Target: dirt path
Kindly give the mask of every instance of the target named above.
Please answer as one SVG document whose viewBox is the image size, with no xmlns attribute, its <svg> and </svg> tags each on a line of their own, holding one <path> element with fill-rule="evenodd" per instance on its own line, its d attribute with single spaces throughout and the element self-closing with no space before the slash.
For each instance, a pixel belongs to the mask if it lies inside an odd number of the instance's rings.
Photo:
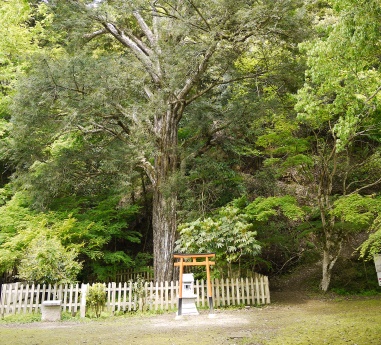
<svg viewBox="0 0 381 345">
<path fill-rule="evenodd" d="M 0 344 L 5 345 L 15 344 L 36 345 L 52 344 L 57 345 L 85 344 L 110 345 L 123 344 L 146 345 L 150 344 L 161 345 L 223 345 L 244 344 L 248 345 L 287 344 L 327 344 L 336 345 L 340 344 L 375 345 L 381 345 L 381 316 L 373 320 L 375 314 L 381 315 L 381 300 L 377 299 L 346 301 L 332 301 L 299 299 L 299 303 L 281 301 L 262 308 L 250 308 L 238 310 L 217 310 L 214 318 L 210 318 L 207 311 L 203 311 L 197 316 L 187 316 L 177 321 L 174 313 L 154 316 L 136 316 L 120 317 L 101 321 L 42 323 L 0 325 Z M 332 335 L 325 343 L 318 337 L 329 333 L 333 324 Z M 365 339 L 362 330 L 364 324 L 369 325 Z M 347 329 L 353 332 L 352 338 L 344 337 L 340 334 L 348 334 Z M 363 324 L 358 323 L 359 314 L 363 316 Z M 336 320 L 341 320 L 339 328 Z"/>
</svg>

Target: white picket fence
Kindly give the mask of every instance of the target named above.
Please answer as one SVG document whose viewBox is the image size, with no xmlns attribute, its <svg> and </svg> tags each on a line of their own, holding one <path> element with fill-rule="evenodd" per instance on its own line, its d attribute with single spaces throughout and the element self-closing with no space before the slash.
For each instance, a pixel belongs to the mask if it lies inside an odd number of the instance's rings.
<svg viewBox="0 0 381 345">
<path fill-rule="evenodd" d="M 88 284 L 50 285 L 31 285 L 19 283 L 3 284 L 0 299 L 0 316 L 18 313 L 39 312 L 44 301 L 51 300 L 61 300 L 62 310 L 73 313 L 81 312 L 82 316 L 86 307 L 85 294 L 88 288 Z M 145 282 L 144 286 L 139 292 L 134 288 L 135 284 L 131 282 L 106 284 L 107 302 L 106 307 L 109 312 L 140 310 L 171 310 L 177 308 L 178 292 L 178 281 L 161 283 Z M 268 277 L 256 273 L 255 277 L 243 279 L 216 279 L 212 281 L 212 288 L 214 307 L 236 305 L 261 305 L 270 303 L 270 297 Z M 197 307 L 208 307 L 206 282 L 196 280 L 194 284 L 194 291 L 197 296 L 196 301 Z"/>
</svg>

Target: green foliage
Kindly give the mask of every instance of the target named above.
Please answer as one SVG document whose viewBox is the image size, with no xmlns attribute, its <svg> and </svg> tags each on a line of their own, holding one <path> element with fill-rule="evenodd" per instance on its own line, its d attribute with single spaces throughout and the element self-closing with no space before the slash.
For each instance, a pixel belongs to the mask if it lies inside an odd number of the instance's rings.
<svg viewBox="0 0 381 345">
<path fill-rule="evenodd" d="M 377 216 L 374 220 L 373 223 L 369 229 L 370 234 L 367 240 L 364 241 L 359 248 L 360 252 L 360 256 L 369 260 L 372 259 L 375 254 L 379 254 L 381 251 L 381 218 L 380 211 Z"/>
<path fill-rule="evenodd" d="M 253 228 L 253 226 L 248 220 L 246 215 L 238 208 L 231 204 L 220 209 L 218 213 L 212 218 L 198 219 L 192 222 L 179 225 L 180 238 L 177 242 L 177 246 L 175 250 L 186 253 L 202 253 L 209 252 L 216 253 L 216 258 L 222 264 L 226 262 L 230 263 L 238 261 L 242 255 L 255 256 L 260 252 L 260 245 L 256 239 L 256 233 Z"/>
<path fill-rule="evenodd" d="M 180 238 L 177 242 L 176 251 L 187 253 L 215 252 L 221 270 L 226 262 L 230 268 L 232 263 L 241 263 L 241 259 L 248 258 L 251 260 L 259 255 L 262 247 L 269 245 L 270 232 L 268 228 L 272 227 L 267 222 L 272 221 L 281 217 L 295 222 L 303 219 L 304 211 L 296 205 L 296 200 L 288 195 L 284 197 L 256 198 L 253 202 L 248 204 L 245 198 L 237 199 L 231 203 L 219 209 L 218 213 L 203 219 L 198 219 L 192 222 L 181 224 L 178 229 L 180 233 Z M 261 233 L 261 242 L 258 241 L 258 232 Z"/>
<path fill-rule="evenodd" d="M 96 317 L 99 318 L 106 304 L 107 300 L 107 296 L 104 284 L 100 283 L 96 283 L 89 286 L 86 296 L 86 303 L 95 314 Z"/>
<path fill-rule="evenodd" d="M 26 67 L 26 54 L 31 53 L 36 50 L 36 46 L 31 43 L 33 36 L 30 29 L 27 25 L 31 10 L 27 1 L 23 0 L 15 0 L 11 2 L 2 2 L 0 5 L 0 15 L 2 19 L 0 26 L 0 34 L 3 38 L 0 43 L 0 83 L 1 87 L 0 92 L 0 119 L 6 111 L 6 107 L 9 100 L 9 95 L 12 89 L 13 83 L 18 73 Z"/>
<path fill-rule="evenodd" d="M 300 120 L 308 124 L 313 128 L 321 128 L 321 124 L 331 121 L 331 129 L 337 145 L 336 150 L 340 152 L 353 143 L 353 139 L 361 130 L 365 130 L 367 134 L 376 133 L 378 127 L 380 97 L 378 96 L 380 75 L 377 59 L 377 47 L 379 40 L 379 32 L 377 25 L 381 15 L 380 5 L 377 1 L 357 2 L 342 1 L 340 6 L 335 6 L 336 12 L 332 18 L 333 25 L 327 29 L 327 37 L 317 39 L 303 45 L 307 51 L 309 68 L 307 75 L 307 83 L 298 93 L 299 101 L 297 105 Z"/>
<path fill-rule="evenodd" d="M 182 184 L 179 193 L 180 208 L 179 215 L 184 221 L 210 213 L 213 210 L 226 204 L 235 198 L 239 197 L 244 190 L 244 182 L 241 176 L 230 167 L 235 162 L 225 156 L 219 157 L 219 153 L 214 150 L 204 157 L 200 157 L 190 162 L 188 162 L 190 166 L 182 180 Z"/>
<path fill-rule="evenodd" d="M 375 168 L 379 163 L 380 102 L 379 87 L 381 78 L 378 51 L 380 33 L 377 28 L 381 13 L 380 3 L 376 1 L 348 1 L 342 0 L 339 7 L 335 1 L 333 8 L 323 3 L 316 7 L 316 35 L 300 44 L 301 54 L 305 54 L 307 69 L 305 73 L 304 85 L 299 84 L 296 97 L 290 94 L 287 103 L 295 109 L 297 113 L 275 111 L 265 124 L 256 142 L 263 150 L 265 168 L 273 170 L 283 193 L 294 195 L 300 203 L 319 209 L 320 221 L 314 232 L 316 244 L 320 244 L 322 255 L 328 260 L 324 267 L 333 267 L 343 242 L 350 233 L 366 230 L 372 223 L 377 213 L 370 204 L 370 199 L 357 199 L 351 194 L 371 193 L 372 188 L 378 195 L 380 181 L 379 169 Z M 274 210 L 263 210 L 263 216 L 274 216 Z M 330 281 L 330 269 L 325 271 L 325 283 Z"/>
<path fill-rule="evenodd" d="M 0 319 L 0 324 L 15 324 L 15 323 L 19 324 L 23 324 L 37 322 L 41 322 L 41 313 L 37 313 L 35 312 L 33 313 L 22 313 L 10 314 L 6 315 L 1 318 Z"/>
<path fill-rule="evenodd" d="M 25 251 L 18 267 L 18 275 L 19 279 L 40 284 L 66 284 L 75 282 L 76 278 L 82 267 L 82 265 L 76 261 L 78 253 L 75 249 L 65 249 L 62 245 L 59 239 L 54 237 L 48 239 L 45 235 L 41 235 L 34 238 L 27 247 Z"/>
<path fill-rule="evenodd" d="M 146 287 L 146 283 L 145 279 L 141 276 L 137 274 L 136 280 L 132 282 L 132 297 L 134 301 L 135 299 L 137 304 L 136 306 L 136 310 L 145 311 L 145 310 L 147 303 Z"/>
<path fill-rule="evenodd" d="M 46 6 L 43 2 L 33 5 L 28 1 L 24 0 L 13 0 L 0 2 L 0 16 L 2 19 L 0 25 L 0 35 L 2 38 L 0 42 L 0 170 L 2 170 L 0 176 L 0 186 L 7 181 L 9 176 L 13 171 L 13 166 L 11 166 L 12 154 L 11 149 L 13 142 L 11 138 L 11 134 L 13 127 L 12 121 L 9 121 L 12 115 L 11 106 L 17 82 L 20 77 L 25 75 L 32 65 L 31 58 L 35 54 L 43 49 L 42 47 L 43 43 L 48 41 L 45 30 L 45 26 L 49 26 L 51 18 L 46 12 Z M 49 39 L 53 39 L 52 35 Z"/>
<path fill-rule="evenodd" d="M 137 211 L 137 207 L 118 206 L 118 198 L 70 198 L 57 200 L 54 206 L 56 210 L 45 213 L 34 211 L 29 208 L 31 203 L 27 193 L 19 192 L 0 209 L 0 214 L 3 221 L 0 225 L 0 270 L 3 272 L 11 269 L 15 266 L 19 266 L 25 252 L 29 248 L 35 248 L 31 251 L 37 250 L 36 243 L 41 239 L 53 239 L 62 243 L 65 249 L 60 248 L 60 252 L 75 253 L 80 256 L 87 274 L 94 274 L 101 279 L 106 279 L 115 270 L 129 267 L 133 265 L 133 260 L 126 247 L 126 243 L 139 243 L 141 234 L 137 232 L 128 230 L 128 221 L 132 220 Z M 119 251 L 116 245 L 119 241 L 123 245 Z"/>
<path fill-rule="evenodd" d="M 260 221 L 266 221 L 273 216 L 276 216 L 282 214 L 287 218 L 291 220 L 295 221 L 303 219 L 305 214 L 303 210 L 298 206 L 294 197 L 287 195 L 282 197 L 270 197 L 266 198 L 260 197 L 256 199 L 246 207 L 246 212 L 253 220 Z"/>
<path fill-rule="evenodd" d="M 338 260 L 335 270 L 335 274 L 332 280 L 330 291 L 342 295 L 360 295 L 364 296 L 375 295 L 379 289 L 377 276 L 373 261 L 364 261 L 363 259 L 359 260 L 356 256 L 351 259 L 342 259 Z"/>
<path fill-rule="evenodd" d="M 370 230 L 370 236 L 361 249 L 362 256 L 381 251 L 379 203 L 380 179 L 381 70 L 379 61 L 381 9 L 377 0 L 301 1 L 297 0 L 257 2 L 238 1 L 188 2 L 164 2 L 151 8 L 148 1 L 99 1 L 93 6 L 86 6 L 84 1 L 31 1 L 15 0 L 0 2 L 0 47 L 0 259 L 0 273 L 26 263 L 22 254 L 40 257 L 36 243 L 53 241 L 58 253 L 76 253 L 83 264 L 82 275 L 101 280 L 121 269 L 133 266 L 142 232 L 146 232 L 145 249 L 151 246 L 150 227 L 140 225 L 151 220 L 151 193 L 160 193 L 167 202 L 177 193 L 177 209 L 168 207 L 160 220 L 180 219 L 178 248 L 187 251 L 215 251 L 218 259 L 231 263 L 258 256 L 260 248 L 262 257 L 251 261 L 280 267 L 319 245 L 326 249 L 333 243 L 331 258 L 349 233 Z M 130 45 L 103 30 L 107 20 L 134 43 Z M 169 150 L 162 145 L 172 138 L 171 157 L 165 157 Z M 166 172 L 162 162 L 173 162 L 174 171 Z M 232 200 L 244 194 L 248 195 L 252 202 Z M 165 131 L 172 125 L 173 133 L 167 138 Z M 160 224 L 153 230 L 167 229 L 166 224 Z M 170 121 L 163 116 L 172 112 Z M 6 185 L 15 169 L 11 184 Z M 179 93 L 189 87 L 186 94 Z"/>
<path fill-rule="evenodd" d="M 351 223 L 362 226 L 368 229 L 377 216 L 381 209 L 381 199 L 373 196 L 362 196 L 358 194 L 352 194 L 350 195 L 341 197 L 334 202 L 334 207 L 331 211 L 332 214 L 337 217 L 346 222 Z"/>
<path fill-rule="evenodd" d="M 51 240 L 57 250 L 57 255 L 67 256 L 69 268 L 72 259 L 77 255 L 80 243 L 70 243 L 65 246 L 65 250 L 61 247 L 61 243 L 66 241 L 63 234 L 70 232 L 75 223 L 75 219 L 68 217 L 60 219 L 54 217 L 54 214 L 44 214 L 33 211 L 28 208 L 29 200 L 25 193 L 18 192 L 6 205 L 0 207 L 0 215 L 3 215 L 2 220 L 4 221 L 0 225 L 0 271 L 3 272 L 11 269 L 15 266 L 19 265 L 24 256 L 25 252 L 29 249 L 35 265 L 41 259 L 42 264 L 45 259 L 47 265 L 53 265 L 54 260 L 60 260 L 54 256 L 50 258 L 42 258 L 43 253 L 39 253 L 38 244 L 38 239 L 41 239 L 43 245 L 47 245 L 46 242 Z M 29 272 L 33 271 L 33 267 L 29 267 Z M 44 275 L 38 274 L 39 278 Z M 74 268 L 73 272 L 77 270 Z M 55 279 L 51 277 L 48 279 Z"/>
</svg>

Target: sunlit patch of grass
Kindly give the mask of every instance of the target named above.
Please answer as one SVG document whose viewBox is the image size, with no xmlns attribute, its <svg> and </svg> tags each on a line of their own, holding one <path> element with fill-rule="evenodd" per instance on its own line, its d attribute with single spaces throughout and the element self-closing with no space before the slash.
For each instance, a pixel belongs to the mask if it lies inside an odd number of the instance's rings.
<svg viewBox="0 0 381 345">
<path fill-rule="evenodd" d="M 6 315 L 1 319 L 0 317 L 0 323 L 6 324 L 7 323 L 23 323 L 21 324 L 34 322 L 41 321 L 41 314 L 39 313 L 19 313 L 15 314 L 12 314 Z"/>
<path fill-rule="evenodd" d="M 289 325 L 281 328 L 274 338 L 264 343 L 267 345 L 319 345 L 327 344 L 332 345 L 350 344 L 355 345 L 377 345 L 381 344 L 381 302 L 378 300 L 367 300 L 365 301 L 354 301 L 332 302 L 331 301 L 329 311 L 324 309 L 319 310 L 313 309 L 310 313 L 306 313 L 298 320 L 289 323 Z"/>
</svg>

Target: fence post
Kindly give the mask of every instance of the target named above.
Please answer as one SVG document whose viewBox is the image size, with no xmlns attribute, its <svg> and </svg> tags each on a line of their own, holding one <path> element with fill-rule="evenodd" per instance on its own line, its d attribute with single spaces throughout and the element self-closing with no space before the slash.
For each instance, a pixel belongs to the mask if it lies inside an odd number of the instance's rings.
<svg viewBox="0 0 381 345">
<path fill-rule="evenodd" d="M 0 318 L 3 318 L 4 317 L 4 313 L 5 305 L 3 305 L 2 287 L 3 287 L 2 281 L 1 280 L 0 287 Z M 5 293 L 4 294 L 5 296 Z M 5 298 L 4 299 L 5 301 Z"/>
<path fill-rule="evenodd" d="M 82 284 L 81 289 L 81 297 L 80 312 L 80 316 L 81 318 L 85 318 L 86 314 L 86 296 L 87 292 L 88 284 Z"/>
</svg>

